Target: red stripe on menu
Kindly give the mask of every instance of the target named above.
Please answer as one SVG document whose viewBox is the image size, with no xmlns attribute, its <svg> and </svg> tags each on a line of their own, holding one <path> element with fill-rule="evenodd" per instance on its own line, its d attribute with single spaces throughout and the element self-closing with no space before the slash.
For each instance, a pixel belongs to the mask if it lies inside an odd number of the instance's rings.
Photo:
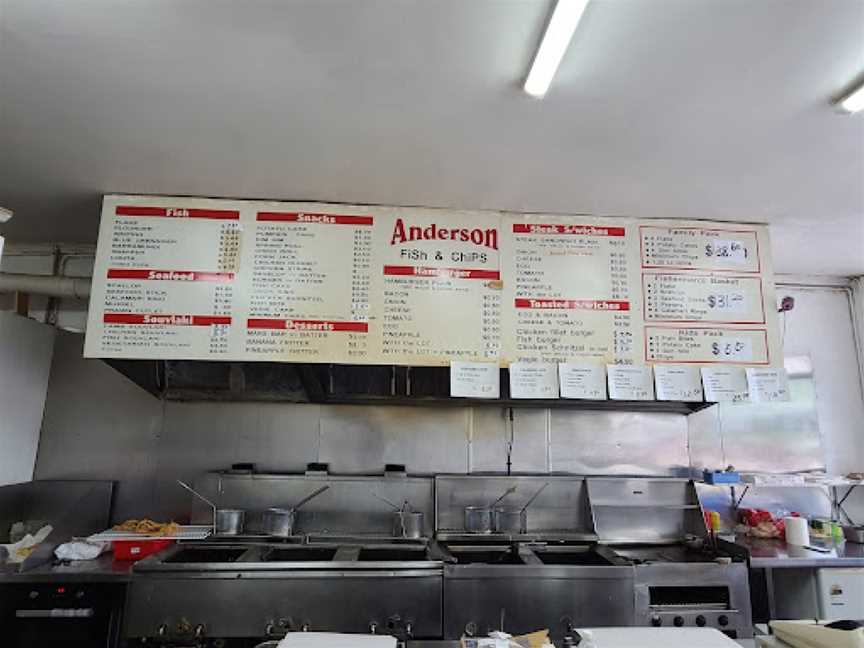
<svg viewBox="0 0 864 648">
<path fill-rule="evenodd" d="M 137 206 L 117 206 L 115 212 L 119 216 L 133 216 L 179 218 L 219 219 L 228 220 L 239 220 L 239 211 L 231 210 L 194 209 L 182 208 L 168 208 Z"/>
<path fill-rule="evenodd" d="M 212 316 L 157 314 L 104 313 L 103 318 L 103 324 L 131 324 L 185 326 L 208 326 L 216 324 L 223 325 L 229 325 L 233 322 L 231 316 Z"/>
<path fill-rule="evenodd" d="M 604 300 L 571 300 L 549 299 L 526 299 L 521 298 L 513 300 L 516 308 L 525 309 L 547 309 L 580 310 L 623 311 L 630 311 L 630 301 Z"/>
<path fill-rule="evenodd" d="M 275 319 L 265 318 L 252 318 L 247 320 L 247 328 L 254 329 L 264 329 L 302 331 L 364 332 L 368 332 L 368 322 L 356 322 L 316 320 Z"/>
<path fill-rule="evenodd" d="M 166 280 L 173 281 L 193 281 L 226 282 L 234 279 L 234 273 L 202 272 L 178 270 L 121 269 L 112 268 L 107 271 L 107 278 L 112 279 Z"/>
<path fill-rule="evenodd" d="M 264 222 L 294 222 L 328 224 L 347 225 L 373 225 L 373 217 L 369 216 L 342 215 L 296 212 L 259 212 L 257 215 L 257 221 Z"/>
<path fill-rule="evenodd" d="M 513 233 L 528 234 L 561 234 L 606 237 L 621 237 L 625 236 L 625 228 L 621 227 L 613 227 L 585 225 L 543 224 L 539 224 L 517 223 L 512 225 Z"/>
<path fill-rule="evenodd" d="M 473 279 L 487 279 L 496 280 L 500 279 L 500 271 L 477 269 L 443 268 L 408 266 L 384 265 L 383 275 L 396 276 L 450 277 L 452 278 Z"/>
</svg>

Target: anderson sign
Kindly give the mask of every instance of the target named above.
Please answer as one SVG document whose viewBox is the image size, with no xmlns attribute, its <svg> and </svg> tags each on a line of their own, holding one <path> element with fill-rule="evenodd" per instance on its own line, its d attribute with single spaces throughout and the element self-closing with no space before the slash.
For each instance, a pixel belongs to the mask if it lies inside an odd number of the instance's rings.
<svg viewBox="0 0 864 648">
<path fill-rule="evenodd" d="M 369 364 L 447 365 L 452 361 L 547 362 L 769 366 L 779 362 L 771 264 L 766 228 L 760 226 L 684 221 L 639 220 L 307 203 L 286 203 L 169 197 L 109 196 L 104 199 L 85 350 L 88 357 L 276 361 Z"/>
</svg>

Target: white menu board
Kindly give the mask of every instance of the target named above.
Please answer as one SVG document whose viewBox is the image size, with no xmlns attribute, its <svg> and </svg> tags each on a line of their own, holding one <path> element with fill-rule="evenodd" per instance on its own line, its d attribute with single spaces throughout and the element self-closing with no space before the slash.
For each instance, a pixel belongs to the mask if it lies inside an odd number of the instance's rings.
<svg viewBox="0 0 864 648">
<path fill-rule="evenodd" d="M 219 201 L 198 200 L 192 207 L 187 201 L 155 198 L 147 201 L 105 199 L 89 309 L 85 355 L 90 357 L 227 359 L 239 355 L 243 326 L 237 315 L 237 273 L 240 263 L 240 244 L 243 234 L 239 209 Z"/>
<path fill-rule="evenodd" d="M 645 400 L 654 400 L 654 384 L 651 366 L 635 366 L 609 365 L 607 369 L 609 396 L 611 400 L 630 400 L 634 401 Z"/>
<path fill-rule="evenodd" d="M 85 348 L 86 357 L 448 366 L 451 361 L 606 365 L 775 366 L 780 359 L 767 231 L 764 226 L 572 216 L 172 197 L 108 196 L 104 198 Z"/>
<path fill-rule="evenodd" d="M 393 211 L 377 219 L 372 288 L 376 298 L 375 313 L 378 323 L 373 332 L 372 344 L 381 363 L 410 365 L 445 364 L 452 360 L 498 360 L 500 355 L 501 325 L 501 279 L 499 258 L 500 222 L 498 217 L 485 212 L 444 212 L 440 210 L 407 209 Z"/>
<path fill-rule="evenodd" d="M 556 399 L 559 395 L 557 366 L 551 363 L 537 362 L 517 362 L 509 364 L 510 396 L 515 399 Z"/>
<path fill-rule="evenodd" d="M 604 365 L 577 363 L 558 363 L 559 372 L 560 394 L 562 398 L 596 400 L 605 400 L 607 392 L 606 379 L 606 369 Z"/>
<path fill-rule="evenodd" d="M 334 362 L 361 363 L 369 358 L 370 281 L 374 216 L 364 209 L 328 207 L 326 211 L 313 204 L 293 204 L 290 209 L 254 209 L 243 247 L 243 257 L 248 266 L 243 286 L 247 300 L 246 330 L 243 354 L 246 358 L 261 360 L 297 359 L 307 362 Z"/>
<path fill-rule="evenodd" d="M 483 398 L 496 399 L 500 397 L 500 370 L 497 363 L 479 362 L 453 361 L 450 365 L 450 395 L 454 397 Z"/>
<path fill-rule="evenodd" d="M 699 368 L 689 365 L 667 365 L 659 364 L 654 366 L 655 386 L 656 399 L 662 401 L 700 402 L 703 400 L 703 390 Z"/>
<path fill-rule="evenodd" d="M 634 245 L 636 240 L 635 223 L 629 220 L 567 217 L 532 214 L 505 217 L 503 230 L 506 234 L 503 257 L 504 285 L 503 325 L 510 334 L 504 337 L 504 357 L 508 360 L 517 358 L 555 362 L 583 361 L 604 362 L 632 362 L 634 355 L 641 346 L 640 295 Z"/>
<path fill-rule="evenodd" d="M 729 367 L 712 366 L 701 368 L 702 378 L 706 402 L 745 402 L 749 399 L 746 374 L 744 368 L 731 366 Z"/>
<path fill-rule="evenodd" d="M 790 400 L 788 377 L 784 368 L 753 368 L 747 367 L 746 374 L 750 400 L 754 402 L 781 402 Z"/>
</svg>

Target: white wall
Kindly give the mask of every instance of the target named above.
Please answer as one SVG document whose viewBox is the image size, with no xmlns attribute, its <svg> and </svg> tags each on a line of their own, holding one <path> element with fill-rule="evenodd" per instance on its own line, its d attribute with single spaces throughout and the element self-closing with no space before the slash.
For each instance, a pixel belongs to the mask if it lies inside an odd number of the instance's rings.
<svg viewBox="0 0 864 648">
<path fill-rule="evenodd" d="M 818 417 L 828 473 L 837 474 L 864 471 L 864 401 L 848 290 L 841 288 L 825 288 L 778 285 L 777 292 L 778 300 L 788 294 L 797 300 L 792 311 L 779 317 L 785 356 L 809 355 L 813 363 Z"/>
<path fill-rule="evenodd" d="M 0 486 L 32 480 L 51 365 L 55 329 L 9 313 L 0 312 Z"/>
</svg>

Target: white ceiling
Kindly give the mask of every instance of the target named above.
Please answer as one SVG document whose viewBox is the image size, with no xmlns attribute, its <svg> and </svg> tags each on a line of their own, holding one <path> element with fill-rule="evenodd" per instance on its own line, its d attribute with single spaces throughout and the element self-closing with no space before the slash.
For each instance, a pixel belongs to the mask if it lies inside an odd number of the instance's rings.
<svg viewBox="0 0 864 648">
<path fill-rule="evenodd" d="M 829 106 L 830 97 L 864 71 L 864 2 L 857 0 L 598 0 L 591 3 L 546 100 L 532 100 L 518 90 L 547 18 L 550 2 L 541 0 L 0 0 L 0 202 L 18 213 L 2 230 L 12 241 L 94 241 L 100 194 L 111 192 L 182 194 L 772 222 L 778 272 L 864 274 L 864 115 L 840 115 Z"/>
</svg>

